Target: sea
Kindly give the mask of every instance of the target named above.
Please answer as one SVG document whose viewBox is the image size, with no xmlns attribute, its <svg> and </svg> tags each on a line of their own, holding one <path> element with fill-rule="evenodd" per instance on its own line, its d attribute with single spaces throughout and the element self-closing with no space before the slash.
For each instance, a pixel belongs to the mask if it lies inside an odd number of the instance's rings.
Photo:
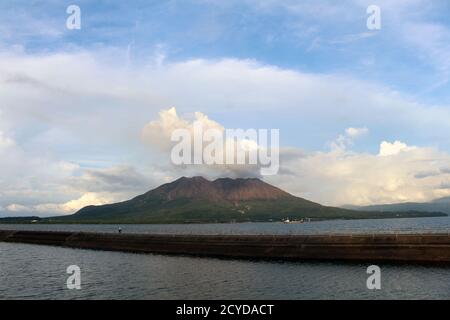
<svg viewBox="0 0 450 320">
<path fill-rule="evenodd" d="M 369 261 L 361 263 L 301 261 L 295 262 L 229 259 L 149 254 L 139 254 L 64 248 L 40 245 L 0 243 L 0 299 L 221 299 L 418 299 L 450 299 L 450 266 L 378 263 L 380 289 L 367 286 L 368 278 L 372 275 L 367 268 L 375 263 Z M 342 220 L 287 224 L 283 223 L 186 224 L 178 225 L 88 225 L 0 224 L 0 229 L 11 230 L 31 230 L 76 231 L 116 233 L 120 227 L 124 233 L 165 234 L 328 234 L 422 233 L 450 233 L 450 217 L 430 217 L 426 218 L 396 219 Z M 78 266 L 80 287 L 70 289 L 67 284 L 73 274 L 68 272 L 69 266 Z"/>
</svg>

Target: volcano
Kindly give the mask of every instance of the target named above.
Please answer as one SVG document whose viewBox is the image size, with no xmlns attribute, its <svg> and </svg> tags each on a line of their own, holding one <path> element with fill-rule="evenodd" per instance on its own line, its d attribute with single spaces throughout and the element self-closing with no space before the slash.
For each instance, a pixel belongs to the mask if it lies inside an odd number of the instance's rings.
<svg viewBox="0 0 450 320">
<path fill-rule="evenodd" d="M 238 179 L 222 178 L 210 181 L 202 177 L 183 177 L 170 183 L 164 184 L 148 192 L 127 201 L 104 205 L 84 207 L 73 215 L 48 219 L 58 221 L 86 223 L 200 223 L 262 221 L 280 221 L 285 218 L 294 219 L 347 219 L 428 216 L 442 215 L 435 213 L 403 212 L 365 212 L 325 206 L 290 194 L 257 178 Z"/>
</svg>

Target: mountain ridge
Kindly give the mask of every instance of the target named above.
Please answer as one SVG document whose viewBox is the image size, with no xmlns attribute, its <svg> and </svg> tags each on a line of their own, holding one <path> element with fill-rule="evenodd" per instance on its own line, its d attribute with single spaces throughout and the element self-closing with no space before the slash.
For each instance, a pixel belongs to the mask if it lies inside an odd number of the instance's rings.
<svg viewBox="0 0 450 320">
<path fill-rule="evenodd" d="M 163 190 L 168 193 L 168 200 L 184 197 L 185 198 L 200 198 L 205 197 L 220 200 L 236 201 L 262 199 L 276 199 L 292 197 L 292 195 L 274 186 L 268 184 L 256 178 L 239 178 L 235 179 L 221 178 L 211 181 L 199 176 L 190 178 L 182 177 L 172 182 L 160 186 L 146 193 L 147 194 Z"/>
<path fill-rule="evenodd" d="M 220 178 L 213 181 L 198 176 L 189 178 L 183 177 L 155 188 L 143 194 L 122 202 L 97 206 L 93 205 L 84 207 L 74 214 L 68 216 L 48 218 L 44 222 L 91 223 L 199 223 L 224 222 L 267 221 L 280 221 L 285 218 L 294 219 L 312 218 L 317 220 L 328 219 L 347 219 L 434 216 L 444 214 L 436 213 L 404 212 L 396 213 L 365 212 L 326 206 L 298 197 L 256 178 Z"/>
<path fill-rule="evenodd" d="M 450 215 L 450 197 L 443 197 L 427 202 L 407 202 L 399 203 L 383 204 L 363 206 L 355 206 L 351 205 L 343 206 L 343 208 L 355 210 L 369 211 L 392 212 L 416 211 L 429 212 L 442 212 Z"/>
</svg>

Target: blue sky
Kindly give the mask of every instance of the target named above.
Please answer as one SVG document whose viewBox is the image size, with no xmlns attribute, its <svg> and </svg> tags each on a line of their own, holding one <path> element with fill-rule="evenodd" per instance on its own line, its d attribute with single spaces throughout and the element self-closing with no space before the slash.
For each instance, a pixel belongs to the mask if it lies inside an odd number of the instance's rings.
<svg viewBox="0 0 450 320">
<path fill-rule="evenodd" d="M 343 1 L 256 0 L 228 1 L 1 1 L 0 6 L 0 71 L 3 87 L 0 91 L 0 141 L 9 148 L 10 159 L 2 167 L 12 175 L 2 182 L 12 190 L 0 192 L 0 212 L 21 214 L 69 211 L 83 204 L 120 200 L 183 174 L 193 174 L 205 172 L 182 172 L 167 165 L 167 155 L 141 140 L 141 130 L 150 121 L 160 121 L 159 112 L 175 106 L 178 119 L 192 118 L 194 112 L 201 112 L 227 128 L 280 128 L 282 146 L 293 149 L 298 159 L 286 161 L 287 172 L 295 172 L 267 179 L 293 193 L 329 204 L 370 204 L 383 202 L 424 201 L 450 195 L 450 178 L 446 172 L 450 150 L 450 3 L 444 0 L 380 1 L 351 0 Z M 73 3 L 81 8 L 81 30 L 66 29 L 66 8 Z M 372 3 L 381 8 L 381 30 L 368 30 L 366 9 Z M 399 152 L 380 159 L 382 142 L 390 143 Z M 28 173 L 17 164 L 23 158 L 35 158 Z M 313 172 L 309 165 L 322 162 L 330 171 Z M 363 185 L 365 180 L 380 176 L 380 184 Z M 348 128 L 360 128 L 361 135 L 348 136 Z M 44 163 L 51 170 L 40 175 L 37 168 Z M 22 172 L 21 181 L 14 177 L 14 170 Z M 125 181 L 127 175 L 133 177 L 133 183 Z M 210 177 L 224 175 L 219 171 Z M 331 186 L 323 191 L 324 184 Z"/>
</svg>

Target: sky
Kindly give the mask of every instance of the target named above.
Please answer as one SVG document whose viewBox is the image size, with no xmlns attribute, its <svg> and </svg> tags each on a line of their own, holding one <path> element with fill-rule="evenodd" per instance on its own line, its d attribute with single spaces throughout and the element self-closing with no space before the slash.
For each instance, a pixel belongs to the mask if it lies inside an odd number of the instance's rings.
<svg viewBox="0 0 450 320">
<path fill-rule="evenodd" d="M 261 178 L 295 195 L 329 205 L 363 205 L 430 200 L 450 196 L 450 3 L 446 0 L 347 0 L 343 1 L 271 0 L 63 1 L 3 0 L 0 8 L 0 216 L 56 215 L 73 213 L 85 205 L 109 203 L 124 200 L 182 176 L 204 175 L 208 178 L 259 176 L 251 167 L 238 170 L 229 167 L 175 166 L 171 163 L 169 132 L 179 126 L 190 127 L 195 119 L 219 128 L 254 128 L 279 129 L 281 167 L 278 174 Z M 69 5 L 77 5 L 81 11 L 80 29 L 70 30 L 66 25 Z M 370 30 L 367 26 L 369 4 L 380 7 L 381 29 Z"/>
</svg>

